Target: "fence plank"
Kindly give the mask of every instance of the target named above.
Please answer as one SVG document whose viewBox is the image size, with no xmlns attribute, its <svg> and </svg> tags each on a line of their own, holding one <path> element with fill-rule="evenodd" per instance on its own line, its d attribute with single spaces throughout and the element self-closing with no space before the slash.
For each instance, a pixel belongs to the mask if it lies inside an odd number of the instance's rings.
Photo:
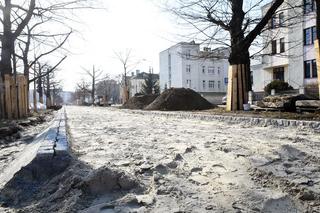
<svg viewBox="0 0 320 213">
<path fill-rule="evenodd" d="M 5 117 L 5 107 L 4 92 L 4 83 L 2 78 L 0 75 L 0 119 L 4 119 Z"/>
<path fill-rule="evenodd" d="M 23 76 L 19 75 L 21 76 L 17 76 L 18 88 L 19 105 L 19 114 L 20 112 L 19 117 L 22 118 L 20 117 L 25 117 L 24 108 L 25 103 L 23 91 Z"/>
<path fill-rule="evenodd" d="M 13 76 L 9 75 L 5 75 L 3 79 L 0 78 L 0 118 L 15 119 L 26 117 L 28 113 L 28 102 L 27 100 L 28 96 L 27 81 L 25 76 L 21 75 Z"/>
<path fill-rule="evenodd" d="M 5 75 L 4 78 L 5 92 L 4 90 L 5 94 L 5 110 L 6 118 L 11 119 L 12 119 L 12 109 L 11 105 L 12 107 L 11 96 L 11 79 L 10 75 Z"/>
</svg>

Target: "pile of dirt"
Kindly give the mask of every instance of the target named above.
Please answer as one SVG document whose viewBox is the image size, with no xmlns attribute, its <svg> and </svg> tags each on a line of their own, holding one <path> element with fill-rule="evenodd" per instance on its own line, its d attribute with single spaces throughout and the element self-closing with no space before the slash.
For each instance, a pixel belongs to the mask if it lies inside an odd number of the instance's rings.
<svg viewBox="0 0 320 213">
<path fill-rule="evenodd" d="M 127 109 L 143 109 L 155 100 L 158 96 L 159 95 L 138 95 L 140 96 L 135 96 L 129 99 L 122 107 L 122 108 Z"/>
<path fill-rule="evenodd" d="M 180 88 L 172 88 L 165 91 L 156 99 L 149 105 L 144 109 L 149 110 L 157 110 L 168 111 L 189 110 L 203 110 L 213 108 L 213 105 L 196 92 L 190 89 Z"/>
</svg>

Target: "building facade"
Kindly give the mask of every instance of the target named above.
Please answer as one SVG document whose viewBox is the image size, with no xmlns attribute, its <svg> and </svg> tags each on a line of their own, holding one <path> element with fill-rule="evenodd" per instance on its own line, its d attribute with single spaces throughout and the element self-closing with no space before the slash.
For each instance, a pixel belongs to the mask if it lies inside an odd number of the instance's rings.
<svg viewBox="0 0 320 213">
<path fill-rule="evenodd" d="M 262 34 L 263 44 L 266 48 L 262 52 L 262 57 L 259 58 L 258 63 L 254 63 L 251 68 L 253 79 L 253 91 L 258 92 L 264 91 L 264 87 L 272 81 L 277 79 L 287 82 L 295 89 L 301 89 L 314 86 L 317 84 L 317 71 L 315 58 L 314 41 L 316 38 L 316 32 L 315 27 L 316 23 L 315 4 L 315 0 L 286 0 L 282 8 L 279 9 L 270 22 L 268 29 Z M 264 14 L 270 6 L 269 3 L 262 8 L 262 14 Z M 287 9 L 289 4 L 292 9 Z"/>
<path fill-rule="evenodd" d="M 208 96 L 216 94 L 226 95 L 228 79 L 227 77 L 229 64 L 227 59 L 229 52 L 227 48 L 220 48 L 212 50 L 206 47 L 203 51 L 200 51 L 200 45 L 193 42 L 188 43 L 186 42 L 181 42 L 160 53 L 160 90 L 163 91 L 168 88 L 174 87 L 177 88 L 190 88 L 204 96 Z"/>
<path fill-rule="evenodd" d="M 129 97 L 132 97 L 136 95 L 137 94 L 142 93 L 143 86 L 145 82 L 145 80 L 149 77 L 150 72 L 151 73 L 152 77 L 155 81 L 159 82 L 159 74 L 154 74 L 151 68 L 150 69 L 149 73 L 144 72 L 140 72 L 138 69 L 134 75 L 134 72 L 130 78 L 129 83 L 130 90 L 129 88 Z"/>
<path fill-rule="evenodd" d="M 140 72 L 140 70 L 136 70 L 136 71 L 131 73 L 131 76 L 127 76 L 127 82 L 128 88 L 129 98 L 141 93 L 142 93 L 142 89 L 146 79 L 149 77 L 150 71 L 152 76 L 152 77 L 159 85 L 159 74 L 154 74 L 152 68 L 150 68 L 149 73 L 144 72 Z M 120 95 L 120 103 L 124 103 L 125 101 L 125 87 L 124 80 L 123 78 L 121 82 Z"/>
</svg>

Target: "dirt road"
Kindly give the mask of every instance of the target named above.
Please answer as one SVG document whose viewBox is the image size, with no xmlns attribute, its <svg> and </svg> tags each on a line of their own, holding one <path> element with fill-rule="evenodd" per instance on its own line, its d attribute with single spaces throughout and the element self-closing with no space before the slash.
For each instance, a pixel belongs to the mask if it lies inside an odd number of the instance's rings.
<svg viewBox="0 0 320 213">
<path fill-rule="evenodd" d="M 139 205 L 134 207 L 135 211 L 148 212 L 248 212 L 291 212 L 320 211 L 319 203 L 320 185 L 320 135 L 309 129 L 261 127 L 235 125 L 229 125 L 223 122 L 168 118 L 163 116 L 143 115 L 134 114 L 129 111 L 101 108 L 75 107 L 67 107 L 68 124 L 72 139 L 72 147 L 78 158 L 95 169 L 104 166 L 123 170 L 135 176 L 146 188 Z M 101 197 L 94 202 L 95 206 L 88 210 L 96 211 L 108 202 Z M 117 210 L 129 207 L 123 203 L 112 207 Z"/>
<path fill-rule="evenodd" d="M 66 107 L 68 128 L 73 156 L 73 163 L 66 171 L 52 179 L 40 182 L 31 175 L 15 175 L 15 180 L 0 190 L 0 211 L 5 212 L 69 212 L 91 213 L 102 212 L 248 212 L 278 213 L 297 212 L 320 212 L 320 134 L 308 128 L 282 128 L 239 125 L 215 121 L 203 121 L 196 119 L 186 119 L 160 114 L 155 115 L 149 112 L 140 113 L 112 108 L 76 107 Z M 10 167 L 10 162 L 6 161 L 0 168 Z M 25 186 L 20 184 L 22 179 L 30 182 Z M 6 148 L 11 153 L 12 149 Z"/>
</svg>

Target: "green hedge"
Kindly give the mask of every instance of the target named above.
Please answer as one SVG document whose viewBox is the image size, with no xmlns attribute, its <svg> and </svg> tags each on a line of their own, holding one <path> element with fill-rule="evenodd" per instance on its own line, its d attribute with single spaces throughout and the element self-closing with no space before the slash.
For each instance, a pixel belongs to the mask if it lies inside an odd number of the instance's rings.
<svg viewBox="0 0 320 213">
<path fill-rule="evenodd" d="M 268 94 L 270 94 L 272 89 L 275 89 L 276 92 L 287 91 L 287 90 L 291 90 L 294 88 L 291 86 L 286 82 L 279 80 L 273 80 L 272 82 L 267 85 L 264 89 L 264 91 Z"/>
</svg>

